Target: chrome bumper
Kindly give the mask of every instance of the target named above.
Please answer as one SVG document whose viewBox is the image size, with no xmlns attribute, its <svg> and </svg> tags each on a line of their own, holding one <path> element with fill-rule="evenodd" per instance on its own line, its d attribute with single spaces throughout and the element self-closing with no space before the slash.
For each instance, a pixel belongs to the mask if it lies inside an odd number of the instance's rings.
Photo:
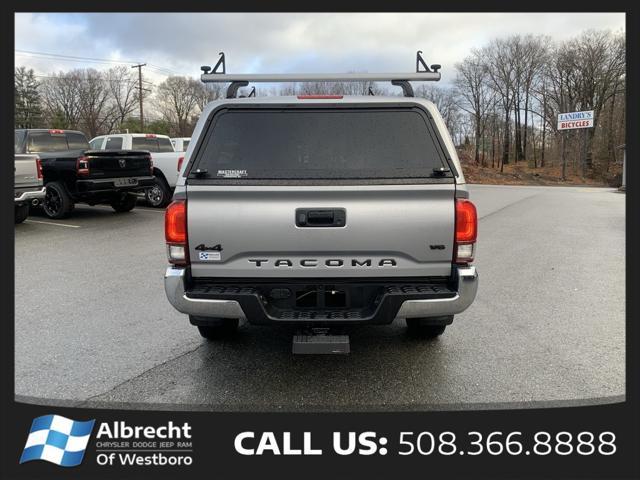
<svg viewBox="0 0 640 480">
<path fill-rule="evenodd" d="M 14 198 L 14 202 L 17 203 L 34 200 L 41 200 L 45 197 L 46 191 L 46 187 L 42 187 L 42 189 L 40 190 L 27 191 L 23 192 L 20 196 Z"/>
<path fill-rule="evenodd" d="M 460 313 L 467 309 L 475 299 L 478 285 L 478 274 L 475 266 L 461 267 L 455 266 L 455 275 L 458 281 L 457 294 L 450 298 L 425 300 L 408 300 L 403 302 L 395 318 L 408 318 L 431 317 L 453 315 Z M 197 316 L 247 319 L 239 303 L 234 300 L 222 300 L 190 298 L 185 295 L 185 268 L 168 267 L 164 278 L 165 290 L 168 300 L 175 309 L 182 313 Z"/>
<path fill-rule="evenodd" d="M 187 297 L 185 293 L 185 283 L 184 281 L 186 269 L 182 268 L 168 267 L 166 271 L 164 279 L 166 295 L 169 301 L 175 309 L 182 313 L 197 316 L 204 316 L 222 318 L 233 318 L 244 319 L 246 318 L 242 309 L 237 301 L 206 299 L 197 299 Z"/>
<path fill-rule="evenodd" d="M 478 286 L 478 274 L 475 266 L 469 266 L 467 267 L 455 267 L 457 280 L 457 294 L 451 298 L 427 300 L 410 300 L 404 301 L 395 318 L 412 318 L 429 317 L 453 315 L 460 313 L 467 309 L 475 299 Z"/>
</svg>

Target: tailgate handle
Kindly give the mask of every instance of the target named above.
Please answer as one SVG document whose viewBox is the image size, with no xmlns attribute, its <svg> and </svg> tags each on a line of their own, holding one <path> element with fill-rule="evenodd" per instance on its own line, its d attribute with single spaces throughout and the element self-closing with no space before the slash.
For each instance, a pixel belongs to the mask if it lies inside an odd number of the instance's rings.
<svg viewBox="0 0 640 480">
<path fill-rule="evenodd" d="M 343 227 L 346 223 L 346 212 L 344 208 L 330 209 L 310 209 L 300 208 L 296 210 L 296 225 L 299 227 Z"/>
<path fill-rule="evenodd" d="M 334 223 L 334 212 L 330 210 L 310 210 L 307 215 L 307 222 L 313 224 L 319 224 Z"/>
</svg>

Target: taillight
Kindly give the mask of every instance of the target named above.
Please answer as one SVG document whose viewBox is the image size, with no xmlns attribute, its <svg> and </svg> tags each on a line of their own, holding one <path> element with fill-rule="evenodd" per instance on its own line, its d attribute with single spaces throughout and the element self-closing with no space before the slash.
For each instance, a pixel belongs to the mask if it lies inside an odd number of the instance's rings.
<svg viewBox="0 0 640 480">
<path fill-rule="evenodd" d="M 167 208 L 165 212 L 165 238 L 167 246 L 167 253 L 169 262 L 175 265 L 187 265 L 189 260 L 188 255 L 187 226 L 187 205 L 185 200 L 175 200 Z"/>
<path fill-rule="evenodd" d="M 37 177 L 40 181 L 41 180 L 43 179 L 43 175 L 42 164 L 40 158 L 36 158 L 37 173 Z"/>
<path fill-rule="evenodd" d="M 184 156 L 182 156 L 178 158 L 177 169 L 178 172 L 180 172 L 184 159 Z"/>
<path fill-rule="evenodd" d="M 76 167 L 77 173 L 78 175 L 82 175 L 84 176 L 89 175 L 90 171 L 89 166 L 89 158 L 84 156 L 77 158 Z"/>
<path fill-rule="evenodd" d="M 469 263 L 473 261 L 474 255 L 475 245 L 477 238 L 477 213 L 475 205 L 471 201 L 464 199 L 456 199 L 455 210 L 455 230 L 454 263 Z"/>
</svg>

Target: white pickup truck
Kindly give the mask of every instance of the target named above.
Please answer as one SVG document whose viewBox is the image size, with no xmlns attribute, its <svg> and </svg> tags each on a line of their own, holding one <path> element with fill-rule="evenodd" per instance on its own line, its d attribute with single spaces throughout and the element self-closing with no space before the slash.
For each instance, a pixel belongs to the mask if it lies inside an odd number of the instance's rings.
<svg viewBox="0 0 640 480">
<path fill-rule="evenodd" d="M 188 146 L 191 139 L 190 137 L 178 137 L 176 138 L 171 138 L 171 141 L 173 145 L 176 152 L 186 152 Z"/>
<path fill-rule="evenodd" d="M 133 133 L 134 134 L 110 134 L 96 137 L 90 141 L 90 148 L 96 150 L 145 150 L 151 153 L 153 164 L 153 172 L 156 180 L 154 185 L 145 191 L 146 200 L 152 207 L 164 207 L 170 202 L 177 179 L 179 166 L 185 153 L 175 150 L 170 137 L 165 135 Z"/>
</svg>

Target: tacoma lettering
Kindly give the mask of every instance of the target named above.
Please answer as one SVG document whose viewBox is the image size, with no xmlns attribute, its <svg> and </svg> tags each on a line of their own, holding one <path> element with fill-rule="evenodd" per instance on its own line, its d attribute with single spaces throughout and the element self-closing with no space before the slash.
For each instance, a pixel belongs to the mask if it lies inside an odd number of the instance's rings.
<svg viewBox="0 0 640 480">
<path fill-rule="evenodd" d="M 321 265 L 321 263 L 325 266 L 330 268 L 343 267 L 345 264 L 345 260 L 341 259 L 327 259 L 323 261 L 316 259 L 301 259 L 298 262 L 301 267 L 310 268 L 315 268 Z M 373 263 L 372 259 L 352 259 L 350 262 L 351 266 L 356 267 L 372 267 Z M 294 267 L 294 261 L 289 259 L 276 259 L 274 262 L 274 268 L 285 267 Z M 378 261 L 376 267 L 397 267 L 396 259 L 386 258 Z M 267 259 L 248 259 L 249 262 L 255 264 L 256 267 L 260 267 L 271 262 Z"/>
</svg>

